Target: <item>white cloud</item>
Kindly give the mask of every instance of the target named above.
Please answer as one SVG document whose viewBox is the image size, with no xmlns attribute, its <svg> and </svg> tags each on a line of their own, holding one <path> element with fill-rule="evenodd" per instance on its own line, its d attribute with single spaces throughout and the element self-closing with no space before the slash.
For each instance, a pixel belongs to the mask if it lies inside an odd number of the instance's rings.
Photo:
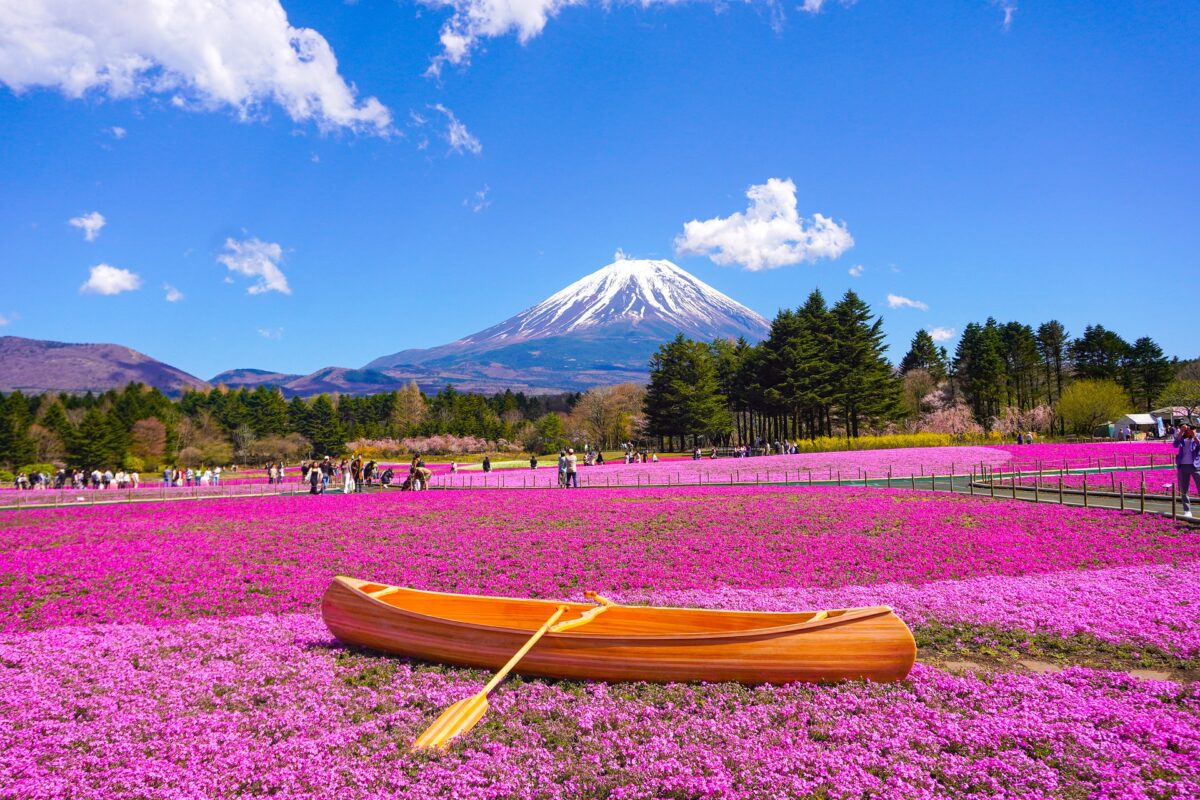
<svg viewBox="0 0 1200 800">
<path fill-rule="evenodd" d="M 108 129 L 109 132 L 115 139 L 120 140 L 124 138 L 128 134 L 125 128 L 118 126 L 114 126 Z"/>
<path fill-rule="evenodd" d="M 467 151 L 478 156 L 482 150 L 482 146 L 478 138 L 471 134 L 466 127 L 451 110 L 440 103 L 429 107 L 447 116 L 447 126 L 445 137 L 453 151 L 459 153 Z"/>
<path fill-rule="evenodd" d="M 1002 29 L 1006 32 L 1010 30 L 1014 16 L 1018 8 L 1016 4 L 1013 0 L 991 0 L 992 5 L 996 6 L 1002 11 L 1003 15 Z"/>
<path fill-rule="evenodd" d="M 471 208 L 473 212 L 478 213 L 484 210 L 491 205 L 492 200 L 488 197 L 491 187 L 485 184 L 483 188 L 473 193 L 472 197 L 464 198 L 463 202 L 463 206 Z"/>
<path fill-rule="evenodd" d="M 921 301 L 894 294 L 887 294 L 887 302 L 890 308 L 910 308 L 922 311 L 928 310 L 929 306 L 925 303 Z"/>
<path fill-rule="evenodd" d="M 258 335 L 269 340 L 277 341 L 282 339 L 284 330 L 281 326 L 274 328 L 261 328 L 257 329 Z"/>
<path fill-rule="evenodd" d="M 15 315 L 10 316 L 8 315 L 0 314 L 0 328 L 8 325 L 15 320 Z"/>
<path fill-rule="evenodd" d="M 862 276 L 864 272 L 864 267 L 860 264 L 851 266 L 848 270 L 848 273 L 851 277 L 858 278 Z"/>
<path fill-rule="evenodd" d="M 738 212 L 724 218 L 718 217 L 703 221 L 694 220 L 685 224 L 683 233 L 674 240 L 678 254 L 705 255 L 719 265 L 738 264 L 751 272 L 826 258 L 836 258 L 853 246 L 854 240 L 846 226 L 816 212 L 811 219 L 802 218 L 797 212 L 796 187 L 792 179 L 770 178 L 766 184 L 752 185 L 745 194 L 752 201 L 746 212 Z"/>
<path fill-rule="evenodd" d="M 106 264 L 99 264 L 91 268 L 89 278 L 80 288 L 81 293 L 110 296 L 138 289 L 141 285 L 141 278 L 131 271 Z"/>
<path fill-rule="evenodd" d="M 941 342 L 951 340 L 957 335 L 957 331 L 953 328 L 939 327 L 935 327 L 929 330 L 929 333 L 932 339 L 936 342 Z"/>
<path fill-rule="evenodd" d="M 383 134 L 391 129 L 390 111 L 374 98 L 359 99 L 355 88 L 338 75 L 337 60 L 328 42 L 315 29 L 291 27 L 279 0 L 0 0 L 0 81 L 18 93 L 33 87 L 51 87 L 74 99 L 90 93 L 121 99 L 148 94 L 168 96 L 173 104 L 198 109 L 233 108 L 242 120 L 259 116 L 265 103 L 278 104 L 295 121 L 313 121 L 325 128 L 346 128 Z"/>
<path fill-rule="evenodd" d="M 292 294 L 286 277 L 278 266 L 284 252 L 278 243 L 263 242 L 255 237 L 239 241 L 232 238 L 227 238 L 224 245 L 226 252 L 217 256 L 217 260 L 233 272 L 258 279 L 246 291 L 250 294 L 258 294 L 270 291 L 275 291 L 285 294 Z"/>
<path fill-rule="evenodd" d="M 95 240 L 106 223 L 105 217 L 97 211 L 95 211 L 70 219 L 67 223 L 84 231 L 85 240 L 90 242 Z"/>
<path fill-rule="evenodd" d="M 168 283 L 164 283 L 163 288 L 165 292 L 165 300 L 168 302 L 173 303 L 183 299 L 185 295 L 175 287 Z"/>
<path fill-rule="evenodd" d="M 433 59 L 427 71 L 427 76 L 439 77 L 445 64 L 460 65 L 469 63 L 471 55 L 484 40 L 514 34 L 523 45 L 540 35 L 548 22 L 566 8 L 591 4 L 606 9 L 616 5 L 647 7 L 657 5 L 669 6 L 682 4 L 681 0 L 602 0 L 592 3 L 587 0 L 421 0 L 424 4 L 441 9 L 450 9 L 452 15 L 442 26 L 439 37 L 442 52 Z M 784 5 L 774 0 L 743 0 L 744 4 L 760 6 L 766 9 L 773 28 L 780 29 L 784 16 Z M 820 13 L 830 0 L 803 0 L 798 9 L 813 15 Z M 722 0 L 707 0 L 718 14 L 729 5 Z M 851 7 L 857 0 L 840 0 L 839 5 Z"/>
<path fill-rule="evenodd" d="M 624 261 L 629 259 L 630 257 L 622 248 L 618 247 L 613 254 L 613 258 L 614 262 Z"/>
</svg>

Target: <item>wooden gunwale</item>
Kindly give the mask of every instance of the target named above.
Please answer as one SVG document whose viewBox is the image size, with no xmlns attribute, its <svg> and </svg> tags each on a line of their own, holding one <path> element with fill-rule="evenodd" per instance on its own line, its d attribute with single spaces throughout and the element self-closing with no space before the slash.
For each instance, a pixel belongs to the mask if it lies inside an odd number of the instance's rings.
<svg viewBox="0 0 1200 800">
<path fill-rule="evenodd" d="M 874 606 L 854 609 L 835 617 L 819 616 L 821 612 L 814 612 L 814 619 L 779 626 L 746 628 L 742 630 L 696 633 L 645 634 L 623 633 L 590 633 L 585 630 L 547 633 L 546 638 L 609 642 L 631 640 L 644 643 L 690 640 L 719 640 L 732 641 L 777 636 L 789 633 L 816 630 L 892 613 L 890 606 Z M 531 629 L 489 625 L 456 620 L 441 616 L 414 611 L 388 603 L 354 585 L 380 584 L 339 576 L 334 579 L 363 599 L 377 604 L 394 614 L 454 628 L 509 634 L 527 634 Z M 390 586 L 386 588 L 449 598 L 469 598 L 473 600 L 493 600 L 511 603 L 544 605 L 551 608 L 566 604 L 571 611 L 587 611 L 595 606 L 582 603 L 482 595 L 468 595 Z M 716 615 L 733 614 L 753 614 L 757 616 L 795 616 L 796 612 L 753 612 L 718 609 L 699 609 L 664 606 L 619 606 L 623 609 L 644 609 L 648 614 L 658 610 L 697 612 Z M 389 592 L 380 596 L 393 596 L 398 592 Z"/>
</svg>

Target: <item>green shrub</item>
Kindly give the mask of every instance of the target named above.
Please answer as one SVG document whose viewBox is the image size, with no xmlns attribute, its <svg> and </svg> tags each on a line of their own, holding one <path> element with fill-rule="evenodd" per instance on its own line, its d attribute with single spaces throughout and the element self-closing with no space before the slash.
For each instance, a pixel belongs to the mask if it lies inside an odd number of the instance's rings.
<svg viewBox="0 0 1200 800">
<path fill-rule="evenodd" d="M 11 484 L 15 481 L 15 475 L 11 472 L 4 470 L 0 470 L 0 485 Z"/>
<path fill-rule="evenodd" d="M 58 469 L 53 464 L 45 463 L 33 463 L 22 466 L 19 471 L 29 475 L 40 472 L 53 476 Z"/>
</svg>

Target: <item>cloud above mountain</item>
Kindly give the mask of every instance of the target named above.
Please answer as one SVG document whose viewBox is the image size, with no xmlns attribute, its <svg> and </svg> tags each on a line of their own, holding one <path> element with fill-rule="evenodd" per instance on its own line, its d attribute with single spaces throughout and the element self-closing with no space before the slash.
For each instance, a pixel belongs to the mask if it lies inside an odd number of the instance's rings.
<svg viewBox="0 0 1200 800">
<path fill-rule="evenodd" d="M 797 211 L 796 184 L 790 179 L 771 178 L 764 184 L 753 185 L 745 192 L 750 204 L 745 212 L 736 212 L 728 216 L 687 222 L 682 233 L 674 239 L 676 252 L 681 255 L 704 255 L 718 265 L 739 265 L 749 271 L 759 271 L 827 258 L 836 258 L 854 246 L 854 240 L 846 225 L 818 212 L 810 218 L 802 217 Z"/>
<path fill-rule="evenodd" d="M 272 291 L 291 295 L 291 288 L 280 266 L 283 255 L 282 247 L 276 243 L 262 241 L 254 237 L 241 240 L 227 238 L 224 245 L 225 252 L 217 256 L 217 261 L 225 265 L 231 272 L 256 279 L 247 290 L 248 294 L 259 294 Z"/>
<path fill-rule="evenodd" d="M 141 277 L 129 270 L 102 263 L 91 268 L 88 279 L 80 288 L 80 293 L 109 296 L 135 290 L 141 286 Z"/>
<path fill-rule="evenodd" d="M 18 93 L 34 87 L 54 88 L 73 99 L 95 94 L 119 99 L 155 94 L 179 107 L 210 110 L 230 107 L 242 120 L 260 117 L 267 105 L 280 106 L 295 122 L 313 122 L 325 129 L 348 129 L 385 134 L 391 129 L 391 112 L 373 97 L 362 98 L 339 74 L 337 60 L 327 40 L 314 29 L 292 27 L 279 0 L 0 0 L 0 81 Z"/>
</svg>

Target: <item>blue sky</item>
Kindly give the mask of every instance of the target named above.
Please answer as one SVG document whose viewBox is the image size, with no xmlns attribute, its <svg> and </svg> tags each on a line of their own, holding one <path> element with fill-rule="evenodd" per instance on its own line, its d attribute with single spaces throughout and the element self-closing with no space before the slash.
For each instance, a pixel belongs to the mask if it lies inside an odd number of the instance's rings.
<svg viewBox="0 0 1200 800">
<path fill-rule="evenodd" d="M 427 3 L 241 0 L 164 31 L 149 24 L 147 13 L 103 13 L 115 0 L 27 0 L 27 19 L 0 10 L 0 247 L 7 276 L 0 294 L 0 334 L 78 341 L 119 341 L 203 377 L 237 366 L 306 373 L 327 365 L 356 366 L 397 349 L 438 345 L 506 318 L 611 260 L 616 248 L 639 257 L 666 257 L 764 315 L 801 303 L 815 285 L 832 299 L 851 286 L 883 315 L 895 359 L 918 327 L 954 329 L 989 316 L 1035 323 L 1057 317 L 1074 333 L 1097 321 L 1131 339 L 1151 334 L 1172 354 L 1195 358 L 1194 325 L 1172 308 L 1195 280 L 1200 239 L 1200 4 L 1027 2 L 814 3 L 820 10 L 766 3 L 588 4 L 515 0 L 512 17 L 496 17 L 478 0 Z M 739 229 L 750 187 L 791 179 L 799 218 Z M 689 220 L 713 220 L 701 244 L 681 248 L 677 240 Z M 289 28 L 304 29 L 302 59 L 288 45 Z M 889 294 L 928 306 L 889 308 Z M 161 0 L 133 0 L 134 11 L 154 10 Z"/>
</svg>

